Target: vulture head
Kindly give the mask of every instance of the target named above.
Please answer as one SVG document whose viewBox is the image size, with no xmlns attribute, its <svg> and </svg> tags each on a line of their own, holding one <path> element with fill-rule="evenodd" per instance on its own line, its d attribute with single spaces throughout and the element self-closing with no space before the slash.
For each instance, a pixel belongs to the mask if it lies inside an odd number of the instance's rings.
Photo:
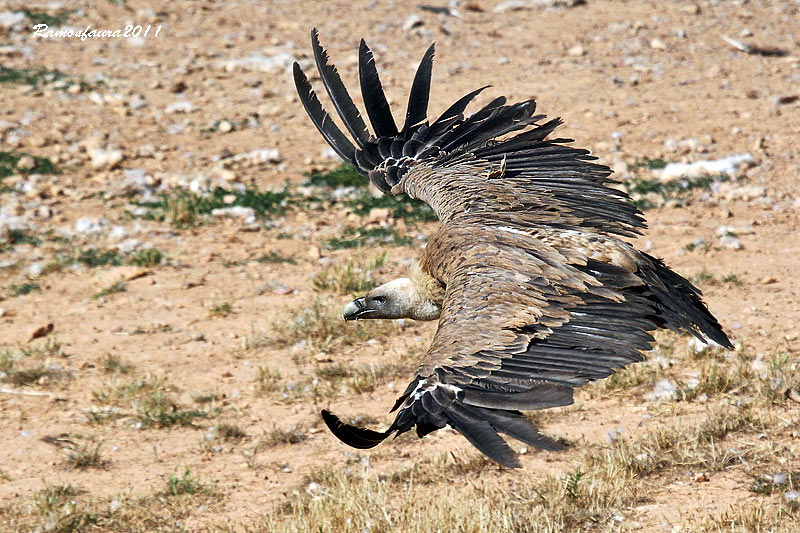
<svg viewBox="0 0 800 533">
<path fill-rule="evenodd" d="M 346 305 L 343 311 L 344 320 L 373 319 L 388 319 L 409 318 L 417 320 L 434 320 L 440 318 L 442 299 L 438 299 L 412 278 L 398 278 L 373 289 L 364 296 L 356 299 Z"/>
</svg>

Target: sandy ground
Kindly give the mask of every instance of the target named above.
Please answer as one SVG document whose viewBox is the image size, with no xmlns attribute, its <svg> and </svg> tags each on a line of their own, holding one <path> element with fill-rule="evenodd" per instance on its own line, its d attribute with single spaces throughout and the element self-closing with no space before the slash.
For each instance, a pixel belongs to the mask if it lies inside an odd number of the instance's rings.
<svg viewBox="0 0 800 533">
<path fill-rule="evenodd" d="M 281 326 L 318 295 L 311 282 L 315 273 L 350 260 L 363 263 L 385 248 L 391 260 L 375 274 L 380 281 L 401 273 L 420 245 L 332 251 L 324 243 L 348 226 L 367 223 L 342 209 L 299 206 L 251 225 L 223 216 L 188 228 L 132 217 L 133 201 L 181 187 L 217 185 L 275 190 L 301 185 L 307 172 L 335 166 L 297 99 L 288 73 L 292 60 L 310 66 L 309 30 L 316 26 L 346 82 L 355 88 L 357 39 L 364 37 L 374 50 L 391 103 L 402 108 L 417 61 L 432 40 L 437 43 L 431 107 L 434 114 L 477 85 L 493 84 L 479 103 L 503 93 L 512 101 L 535 96 L 540 112 L 565 119 L 559 135 L 576 139 L 626 179 L 653 177 L 650 170 L 633 165 L 647 158 L 689 162 L 750 153 L 753 165 L 736 171 L 737 180 L 694 194 L 692 201 L 655 207 L 646 213 L 650 229 L 637 243 L 685 276 L 736 277 L 741 283 L 701 283 L 708 305 L 734 340 L 764 358 L 778 350 L 797 359 L 800 311 L 798 271 L 800 196 L 800 135 L 798 5 L 790 2 L 590 2 L 573 8 L 540 8 L 532 1 L 513 11 L 494 1 L 460 2 L 458 18 L 392 2 L 328 2 L 302 6 L 289 2 L 200 2 L 179 0 L 162 5 L 139 2 L 66 2 L 68 26 L 115 30 L 130 24 L 152 25 L 148 38 L 114 39 L 36 38 L 28 20 L 0 28 L 0 62 L 5 68 L 58 70 L 68 76 L 63 86 L 0 83 L 0 148 L 48 158 L 64 170 L 57 176 L 17 173 L 0 181 L 2 212 L 42 242 L 0 245 L 0 346 L 19 368 L 47 367 L 58 371 L 20 386 L 4 382 L 0 402 L 3 437 L 1 500 L 27 501 L 46 484 L 69 483 L 99 498 L 149 494 L 162 488 L 165 477 L 188 466 L 199 478 L 214 483 L 223 497 L 212 512 L 198 509 L 185 520 L 189 530 L 226 523 L 245 528 L 302 485 L 308 474 L 345 463 L 353 454 L 323 429 L 318 407 L 390 421 L 387 411 L 432 335 L 433 324 L 393 325 L 372 341 L 323 350 L 281 341 Z M 623 427 L 629 436 L 685 415 L 684 404 L 663 405 L 595 395 L 583 397 L 582 410 L 550 417 L 544 430 L 580 444 L 603 444 L 609 429 Z M 165 379 L 177 404 L 191 410 L 200 395 L 215 395 L 216 417 L 187 427 L 139 428 L 131 404 L 120 401 L 121 419 L 91 425 L 86 410 L 103 408 L 102 392 L 146 379 Z M 644 528 L 660 529 L 663 518 L 680 523 L 752 496 L 738 477 L 721 474 L 699 488 L 668 480 L 654 492 Z M 165 261 L 153 267 L 67 266 L 49 273 L 37 271 L 65 247 L 89 246 L 129 253 L 152 246 L 164 252 Z M 381 379 L 373 391 L 358 394 L 340 383 L 288 395 L 309 385 L 321 366 L 383 360 L 406 365 L 407 371 Z M 369 455 L 376 468 L 387 470 L 452 449 L 472 455 L 468 442 L 450 431 L 421 440 L 409 438 L 385 445 Z M 105 467 L 68 470 L 65 450 L 41 439 L 62 435 L 74 442 L 100 441 Z M 500 484 L 568 469 L 572 456 L 528 454 L 523 472 L 485 474 Z M 253 466 L 244 454 L 276 429 L 300 428 L 307 438 L 298 444 L 261 445 Z M 236 425 L 249 435 L 244 441 L 215 441 L 209 429 L 222 422 Z M 259 367 L 280 372 L 279 391 L 257 393 Z M 230 155 L 277 148 L 270 161 L 229 164 Z M 722 36 L 787 53 L 762 55 L 734 49 Z M 108 372 L 102 366 L 110 353 L 133 367 L 128 374 Z M 295 264 L 248 263 L 248 258 L 273 251 Z M 99 291 L 136 272 L 121 292 L 92 298 Z M 338 310 L 351 296 L 325 293 L 322 304 Z M 51 322 L 55 329 L 45 338 L 28 340 L 33 330 Z M 40 290 L 17 296 L 12 287 L 36 282 Z M 408 228 L 409 235 L 431 233 L 434 222 Z M 737 242 L 720 241 L 720 226 L 729 226 Z M 1 2 L 0 13 L 14 14 L 23 4 Z M 26 8 L 58 13 L 52 2 Z M 227 302 L 231 312 L 213 312 Z"/>
</svg>

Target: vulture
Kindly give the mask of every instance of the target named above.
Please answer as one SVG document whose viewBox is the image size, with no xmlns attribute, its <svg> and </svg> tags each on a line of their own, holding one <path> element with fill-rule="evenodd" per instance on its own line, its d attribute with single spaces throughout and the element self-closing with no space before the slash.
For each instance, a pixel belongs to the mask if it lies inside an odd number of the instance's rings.
<svg viewBox="0 0 800 533">
<path fill-rule="evenodd" d="M 428 203 L 441 222 L 408 277 L 396 279 L 374 289 L 344 307 L 344 320 L 407 318 L 438 321 L 438 328 L 410 383 L 394 404 L 395 420 L 384 432 L 349 425 L 325 409 L 320 413 L 335 437 L 354 448 L 367 449 L 414 428 L 420 437 L 449 425 L 485 455 L 507 468 L 520 467 L 519 457 L 500 434 L 548 451 L 560 449 L 559 442 L 539 432 L 521 411 L 570 405 L 575 387 L 606 377 L 628 364 L 644 360 L 642 353 L 653 346 L 653 331 L 662 327 L 732 348 L 729 339 L 702 300 L 700 290 L 652 256 L 638 250 L 624 239 L 641 234 L 646 222 L 625 192 L 615 188 L 610 168 L 596 163 L 588 151 L 570 146 L 572 139 L 549 137 L 562 121 L 537 114 L 534 99 L 508 104 L 503 96 L 495 98 L 469 116 L 464 113 L 469 103 L 488 86 L 466 93 L 432 121 L 428 112 L 434 45 L 426 50 L 412 83 L 405 118 L 399 128 L 386 99 L 370 47 L 361 39 L 358 68 L 363 103 L 370 130 L 313 29 L 311 33 L 313 56 L 323 85 L 348 135 L 339 128 L 323 107 L 302 68 L 295 61 L 292 74 L 301 101 L 309 117 L 332 149 L 384 194 L 405 195 Z"/>
</svg>

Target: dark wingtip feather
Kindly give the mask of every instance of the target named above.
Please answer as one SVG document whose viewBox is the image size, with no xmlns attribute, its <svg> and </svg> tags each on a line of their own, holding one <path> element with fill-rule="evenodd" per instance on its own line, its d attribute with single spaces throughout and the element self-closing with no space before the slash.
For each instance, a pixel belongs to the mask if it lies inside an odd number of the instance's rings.
<svg viewBox="0 0 800 533">
<path fill-rule="evenodd" d="M 361 148 L 370 140 L 366 125 L 340 77 L 335 66 L 329 63 L 329 58 L 326 50 L 319 43 L 319 33 L 315 27 L 311 32 L 312 48 L 316 65 L 327 92 L 336 110 L 346 127 Z"/>
<path fill-rule="evenodd" d="M 407 131 L 413 126 L 424 121 L 427 117 L 427 112 L 429 100 L 433 61 L 435 50 L 435 43 L 428 48 L 423 57 L 418 68 L 413 81 L 408 103 L 406 117 L 403 131 Z"/>
<path fill-rule="evenodd" d="M 372 52 L 362 38 L 359 49 L 359 73 L 362 95 L 370 122 L 377 137 L 397 135 L 398 130 L 380 81 Z"/>
<path fill-rule="evenodd" d="M 339 440 L 352 447 L 359 449 L 369 449 L 375 447 L 388 437 L 390 432 L 380 432 L 347 424 L 343 422 L 337 416 L 326 410 L 322 410 L 321 413 L 323 420 L 329 429 Z"/>
<path fill-rule="evenodd" d="M 297 61 L 293 63 L 293 75 L 297 92 L 306 111 L 312 121 L 328 143 L 340 157 L 351 164 L 355 162 L 355 147 L 334 123 L 319 101 L 310 83 Z"/>
</svg>

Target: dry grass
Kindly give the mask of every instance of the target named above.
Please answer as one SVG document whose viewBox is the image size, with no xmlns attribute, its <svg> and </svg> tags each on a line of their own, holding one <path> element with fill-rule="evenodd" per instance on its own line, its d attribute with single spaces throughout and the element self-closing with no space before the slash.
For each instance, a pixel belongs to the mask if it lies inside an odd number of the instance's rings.
<svg viewBox="0 0 800 533">
<path fill-rule="evenodd" d="M 652 501 L 648 479 L 671 472 L 701 471 L 744 470 L 755 464 L 767 464 L 778 456 L 792 455 L 790 450 L 776 447 L 757 437 L 775 426 L 770 415 L 758 414 L 746 407 L 734 408 L 724 407 L 710 409 L 705 418 L 687 427 L 681 424 L 659 427 L 637 438 L 616 441 L 599 449 L 585 449 L 583 456 L 573 467 L 556 476 L 527 475 L 522 471 L 508 472 L 474 452 L 466 458 L 453 454 L 413 462 L 410 466 L 387 472 L 379 472 L 369 466 L 356 469 L 346 466 L 317 473 L 291 494 L 284 507 L 269 514 L 258 531 L 429 531 L 432 524 L 440 531 L 507 532 L 608 531 L 627 530 L 626 524 L 635 514 L 635 507 Z M 734 525 L 736 531 L 794 531 L 800 524 L 800 516 L 784 505 L 780 509 L 781 521 L 756 507 L 743 506 L 714 517 L 706 526 L 708 531 L 725 531 L 725 524 Z"/>
<path fill-rule="evenodd" d="M 289 346 L 301 343 L 313 351 L 328 351 L 338 347 L 351 345 L 374 338 L 385 338 L 397 328 L 391 321 L 359 321 L 349 324 L 344 324 L 339 306 L 330 301 L 324 302 L 318 298 L 298 309 L 292 318 L 287 321 L 278 321 L 273 324 L 274 337 L 281 345 Z"/>
</svg>

